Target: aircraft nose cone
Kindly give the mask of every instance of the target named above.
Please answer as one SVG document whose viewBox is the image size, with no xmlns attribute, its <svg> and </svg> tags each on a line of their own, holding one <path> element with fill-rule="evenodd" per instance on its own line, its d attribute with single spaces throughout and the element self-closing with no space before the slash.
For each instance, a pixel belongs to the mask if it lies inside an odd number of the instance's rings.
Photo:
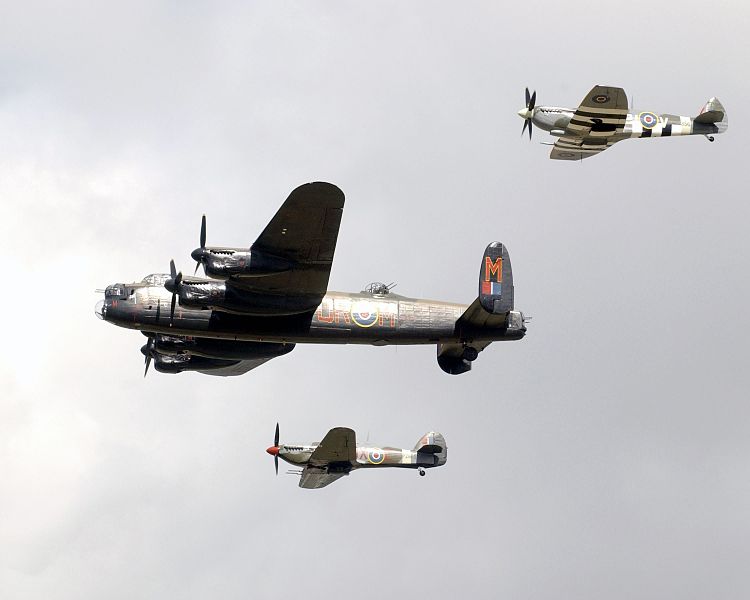
<svg viewBox="0 0 750 600">
<path fill-rule="evenodd" d="M 279 447 L 277 446 L 272 446 L 268 448 L 267 448 L 266 452 L 269 454 L 274 456 L 278 455 L 279 451 Z"/>
<path fill-rule="evenodd" d="M 191 252 L 191 256 L 195 262 L 201 262 L 202 254 L 202 250 L 201 248 L 197 248 Z"/>
<path fill-rule="evenodd" d="M 517 114 L 522 118 L 525 119 L 529 117 L 529 112 L 528 108 L 524 108 L 520 110 L 519 110 Z"/>
<path fill-rule="evenodd" d="M 98 318 L 104 320 L 106 313 L 105 302 L 104 300 L 100 300 L 96 303 L 95 308 L 95 313 Z"/>
<path fill-rule="evenodd" d="M 165 281 L 164 286 L 167 290 L 168 291 L 174 293 L 175 289 L 174 280 L 170 278 Z"/>
</svg>

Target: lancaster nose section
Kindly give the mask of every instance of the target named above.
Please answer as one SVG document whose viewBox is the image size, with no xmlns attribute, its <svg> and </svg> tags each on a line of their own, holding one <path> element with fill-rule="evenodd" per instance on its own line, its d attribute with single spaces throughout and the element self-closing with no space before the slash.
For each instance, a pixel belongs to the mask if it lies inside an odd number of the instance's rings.
<svg viewBox="0 0 750 600">
<path fill-rule="evenodd" d="M 106 308 L 104 300 L 99 300 L 95 306 L 95 314 L 99 319 L 104 320 L 106 315 Z"/>
<path fill-rule="evenodd" d="M 273 456 L 277 456 L 279 452 L 279 447 L 277 446 L 272 446 L 268 448 L 267 448 L 266 452 L 271 455 Z"/>
</svg>

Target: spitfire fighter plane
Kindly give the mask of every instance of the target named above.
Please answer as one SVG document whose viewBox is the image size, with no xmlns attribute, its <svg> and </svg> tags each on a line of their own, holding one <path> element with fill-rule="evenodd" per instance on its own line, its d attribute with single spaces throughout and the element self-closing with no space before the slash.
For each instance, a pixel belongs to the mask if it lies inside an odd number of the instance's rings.
<svg viewBox="0 0 750 600">
<path fill-rule="evenodd" d="M 480 352 L 493 341 L 522 339 L 526 331 L 524 315 L 514 309 L 513 275 L 507 248 L 497 241 L 488 245 L 481 259 L 478 297 L 469 305 L 410 298 L 392 293 L 391 286 L 375 283 L 358 293 L 329 292 L 327 288 L 345 199 L 340 189 L 330 183 L 308 183 L 295 189 L 249 249 L 206 246 L 206 221 L 202 219 L 199 248 L 192 252 L 197 270 L 202 265 L 207 278 L 184 276 L 171 261 L 169 274 L 151 274 L 138 283 L 108 285 L 95 310 L 98 317 L 115 325 L 143 332 L 149 339 L 140 351 L 145 355 L 146 373 L 152 360 L 157 371 L 169 373 L 192 371 L 216 375 L 239 375 L 275 357 L 289 353 L 297 343 L 396 345 L 437 344 L 437 360 L 442 370 L 453 375 L 467 372 Z"/>
<path fill-rule="evenodd" d="M 713 143 L 715 134 L 723 133 L 729 127 L 726 111 L 717 98 L 711 98 L 696 117 L 690 117 L 650 112 L 629 113 L 627 97 L 623 88 L 596 85 L 585 97 L 577 109 L 548 106 L 536 106 L 536 92 L 530 94 L 527 87 L 525 92 L 526 106 L 517 113 L 524 121 L 522 136 L 528 128 L 530 140 L 534 125 L 558 138 L 551 151 L 549 158 L 559 160 L 580 160 L 600 153 L 619 141 L 630 138 L 644 138 L 695 135 L 703 135 Z"/>
<path fill-rule="evenodd" d="M 443 436 L 435 431 L 423 435 L 412 450 L 389 447 L 357 446 L 355 433 L 352 429 L 341 427 L 331 429 L 320 443 L 308 445 L 279 445 L 279 427 L 277 423 L 273 445 L 265 451 L 273 456 L 277 476 L 279 458 L 301 470 L 289 471 L 294 474 L 300 474 L 299 487 L 313 489 L 324 487 L 356 469 L 379 467 L 393 467 L 417 469 L 421 476 L 425 476 L 425 469 L 444 465 L 447 461 L 447 445 Z"/>
</svg>

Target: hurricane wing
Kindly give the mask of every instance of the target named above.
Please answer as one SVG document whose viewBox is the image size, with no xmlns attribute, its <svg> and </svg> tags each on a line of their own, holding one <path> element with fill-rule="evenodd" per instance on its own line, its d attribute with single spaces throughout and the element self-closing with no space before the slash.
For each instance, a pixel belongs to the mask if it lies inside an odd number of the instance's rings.
<svg viewBox="0 0 750 600">
<path fill-rule="evenodd" d="M 299 487 L 309 489 L 318 489 L 327 486 L 347 474 L 345 473 L 329 473 L 324 469 L 308 466 L 303 469 L 299 482 Z"/>
<path fill-rule="evenodd" d="M 310 466 L 321 467 L 326 466 L 332 463 L 352 463 L 356 462 L 356 433 L 351 429 L 343 427 L 338 427 L 330 430 L 313 452 L 309 460 Z"/>
</svg>

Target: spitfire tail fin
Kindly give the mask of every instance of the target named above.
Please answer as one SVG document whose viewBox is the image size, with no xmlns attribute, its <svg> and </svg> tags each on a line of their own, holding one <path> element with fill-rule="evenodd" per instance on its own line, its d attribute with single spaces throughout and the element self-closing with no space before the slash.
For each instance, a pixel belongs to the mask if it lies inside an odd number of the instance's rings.
<svg viewBox="0 0 750 600">
<path fill-rule="evenodd" d="M 431 431 L 422 436 L 415 446 L 413 450 L 418 453 L 418 464 L 425 466 L 439 466 L 447 463 L 447 444 L 443 435 L 437 432 Z"/>
<path fill-rule="evenodd" d="M 715 125 L 718 129 L 718 133 L 725 131 L 728 126 L 728 120 L 725 108 L 717 98 L 713 97 L 707 101 L 698 115 L 693 119 L 695 123 L 699 123 L 707 125 Z"/>
<path fill-rule="evenodd" d="M 482 307 L 491 314 L 504 314 L 514 309 L 514 293 L 512 269 L 508 252 L 503 243 L 493 242 L 486 247 L 482 260 L 479 276 L 479 300 Z"/>
</svg>

